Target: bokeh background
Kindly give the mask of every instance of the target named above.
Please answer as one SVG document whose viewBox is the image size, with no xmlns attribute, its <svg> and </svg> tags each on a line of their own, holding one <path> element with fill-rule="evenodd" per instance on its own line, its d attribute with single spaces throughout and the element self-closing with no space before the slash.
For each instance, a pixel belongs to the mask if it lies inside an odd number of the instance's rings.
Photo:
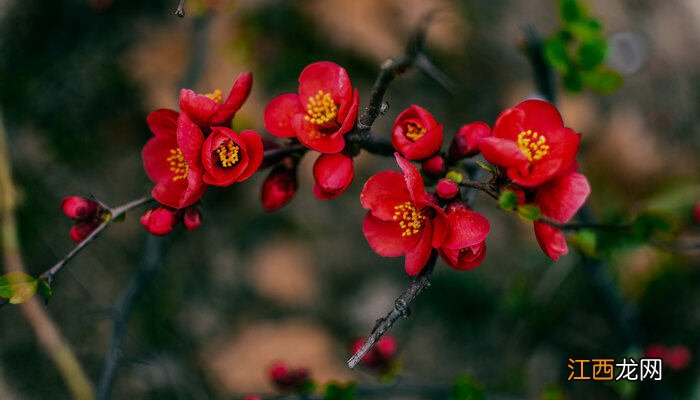
<svg viewBox="0 0 700 400">
<path fill-rule="evenodd" d="M 364 105 L 381 61 L 401 55 L 408 38 L 426 12 L 438 11 L 428 31 L 427 54 L 457 85 L 453 94 L 415 69 L 396 80 L 388 91 L 389 112 L 378 120 L 373 131 L 388 138 L 394 117 L 410 103 L 427 107 L 445 126 L 447 139 L 464 123 L 482 119 L 492 124 L 499 112 L 534 92 L 532 69 L 521 49 L 523 24 L 531 23 L 546 37 L 559 25 L 554 1 L 345 0 L 305 1 L 253 0 L 189 0 L 185 19 L 172 16 L 176 1 L 98 0 L 0 0 L 0 111 L 9 136 L 15 178 L 20 190 L 19 225 L 25 261 L 32 274 L 45 270 L 73 246 L 67 234 L 71 224 L 59 211 L 60 200 L 67 195 L 92 195 L 113 206 L 146 194 L 152 186 L 143 172 L 139 150 L 150 136 L 144 117 L 156 108 L 177 108 L 177 93 L 183 85 L 204 93 L 219 87 L 226 92 L 239 72 L 253 70 L 255 82 L 251 97 L 237 115 L 234 127 L 255 129 L 265 135 L 261 112 L 274 95 L 296 90 L 296 78 L 305 65 L 317 60 L 331 60 L 346 67 Z M 111 328 L 110 311 L 149 246 L 160 254 L 160 268 L 134 306 L 112 398 L 177 399 L 237 398 L 243 393 L 273 393 L 266 370 L 276 360 L 309 367 L 318 380 L 375 382 L 371 373 L 348 370 L 344 364 L 351 340 L 368 333 L 375 319 L 386 312 L 407 282 L 400 259 L 383 259 L 371 251 L 360 230 L 364 213 L 358 201 L 363 181 L 378 171 L 396 168 L 392 160 L 364 154 L 357 159 L 355 183 L 339 199 L 318 202 L 311 193 L 313 155 L 300 163 L 298 195 L 287 207 L 273 214 L 264 214 L 258 198 L 265 172 L 227 189 L 214 188 L 203 198 L 204 224 L 194 233 L 180 230 L 163 239 L 150 239 L 138 222 L 138 210 L 113 227 L 59 275 L 48 310 L 75 349 L 92 380 L 98 380 Z M 510 398 L 700 398 L 700 267 L 698 251 L 673 252 L 649 245 L 620 247 L 592 269 L 574 252 L 553 264 L 538 248 L 529 224 L 496 209 L 488 198 L 479 198 L 475 207 L 492 221 L 487 260 L 476 270 L 458 273 L 438 262 L 432 287 L 413 304 L 411 317 L 398 323 L 393 332 L 400 343 L 401 383 L 449 386 L 458 373 L 467 373 L 489 393 Z M 700 143 L 700 3 L 694 0 L 597 0 L 588 2 L 604 23 L 607 36 L 618 39 L 608 61 L 626 72 L 624 88 L 606 97 L 589 92 L 560 95 L 559 105 L 567 125 L 584 134 L 579 162 L 592 184 L 591 209 L 602 219 L 620 220 L 654 201 L 668 202 L 697 192 Z M 0 313 L 0 399 L 68 399 L 63 382 L 16 307 L 4 307 Z M 568 383 L 567 358 L 619 358 L 639 354 L 652 343 L 687 346 L 693 358 L 681 371 L 666 370 L 661 384 Z M 682 237 L 697 237 L 698 227 L 684 227 Z"/>
</svg>

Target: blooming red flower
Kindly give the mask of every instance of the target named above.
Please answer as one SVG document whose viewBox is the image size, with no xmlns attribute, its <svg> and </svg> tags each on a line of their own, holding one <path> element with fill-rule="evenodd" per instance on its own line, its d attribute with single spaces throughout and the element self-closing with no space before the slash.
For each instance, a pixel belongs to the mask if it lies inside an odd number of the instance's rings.
<svg viewBox="0 0 700 400">
<path fill-rule="evenodd" d="M 169 207 L 160 206 L 156 206 L 145 211 L 143 215 L 141 216 L 140 221 L 143 227 L 151 234 L 159 236 L 164 236 L 171 232 L 179 222 L 181 218 L 177 210 Z"/>
<path fill-rule="evenodd" d="M 61 207 L 64 214 L 70 218 L 77 220 L 83 220 L 97 217 L 101 209 L 100 205 L 94 200 L 78 196 L 67 196 L 62 200 Z"/>
<path fill-rule="evenodd" d="M 354 174 L 353 162 L 351 157 L 341 152 L 333 154 L 321 154 L 316 161 L 313 168 L 313 174 L 315 181 L 313 190 L 314 194 L 317 198 L 322 200 L 335 198 L 344 192 L 353 180 Z"/>
<path fill-rule="evenodd" d="M 345 147 L 344 135 L 354 127 L 357 118 L 359 103 L 359 96 L 357 90 L 353 90 L 349 77 L 345 69 L 331 62 L 323 61 L 310 64 L 300 73 L 298 94 L 284 94 L 275 98 L 267 105 L 264 115 L 265 128 L 273 135 L 280 137 L 295 137 L 304 145 L 322 153 L 338 153 Z"/>
<path fill-rule="evenodd" d="M 154 136 L 147 142 L 142 151 L 142 156 L 146 173 L 156 184 L 151 193 L 155 200 L 164 205 L 178 209 L 186 207 L 198 201 L 203 195 L 206 190 L 207 186 L 202 180 L 203 169 L 201 158 L 201 150 L 204 137 L 199 127 L 184 113 L 179 114 L 174 110 L 160 109 L 149 114 L 147 121 Z"/>
<path fill-rule="evenodd" d="M 556 108 L 548 102 L 537 100 L 527 100 L 501 113 L 494 126 L 491 137 L 483 139 L 478 147 L 486 159 L 491 163 L 505 168 L 508 176 L 513 182 L 526 187 L 535 187 L 563 173 L 572 163 L 579 147 L 580 135 L 571 129 L 564 127 L 562 119 Z"/>
<path fill-rule="evenodd" d="M 361 194 L 361 202 L 364 208 L 369 210 L 363 222 L 363 232 L 373 250 L 382 256 L 391 257 L 405 255 L 405 271 L 412 276 L 418 274 L 428 261 L 431 251 L 442 244 L 448 231 L 447 218 L 443 210 L 434 202 L 433 197 L 426 193 L 422 177 L 417 169 L 397 153 L 395 153 L 397 162 L 403 173 L 392 171 L 383 171 L 371 177 L 366 183 Z"/>
<path fill-rule="evenodd" d="M 566 223 L 575 215 L 585 202 L 590 192 L 590 187 L 585 176 L 576 172 L 576 165 L 574 165 L 570 172 L 552 180 L 537 188 L 534 201 L 539 207 L 543 216 L 560 223 Z M 534 221 L 534 229 L 538 243 L 547 256 L 556 261 L 560 255 L 568 254 L 568 247 L 563 233 L 556 228 L 544 222 Z"/>
<path fill-rule="evenodd" d="M 472 211 L 465 205 L 456 203 L 448 207 L 447 212 L 447 216 L 449 223 L 449 231 L 444 242 L 438 250 L 440 256 L 449 267 L 459 270 L 469 270 L 478 266 L 484 260 L 486 253 L 486 249 L 485 240 L 490 229 L 490 223 L 484 216 L 476 212 Z"/>
<path fill-rule="evenodd" d="M 72 240 L 77 243 L 81 242 L 95 230 L 95 229 L 103 222 L 95 219 L 90 220 L 85 220 L 77 222 L 71 229 L 69 233 Z"/>
<path fill-rule="evenodd" d="M 491 130 L 488 124 L 480 121 L 463 125 L 456 134 L 450 145 L 449 151 L 450 159 L 457 160 L 472 156 L 479 152 L 479 145 L 481 141 L 491 135 Z"/>
<path fill-rule="evenodd" d="M 411 105 L 408 109 L 404 110 L 397 118 L 394 124 L 392 135 L 392 143 L 395 149 L 404 156 L 407 160 L 420 160 L 428 158 L 439 151 L 443 138 L 443 125 L 437 123 L 432 115 L 425 109 L 416 105 Z"/>
<path fill-rule="evenodd" d="M 252 75 L 249 71 L 239 75 L 236 79 L 227 98 L 222 101 L 222 92 L 218 89 L 211 93 L 207 94 L 199 94 L 189 89 L 182 89 L 180 93 L 180 98 L 179 102 L 182 112 L 187 114 L 193 122 L 201 126 L 206 127 L 216 125 L 229 125 L 236 112 L 238 111 L 249 95 L 252 87 Z"/>
<path fill-rule="evenodd" d="M 212 133 L 203 141 L 201 156 L 204 169 L 203 181 L 208 184 L 219 186 L 227 186 L 235 182 L 241 182 L 250 177 L 261 165 L 263 158 L 263 145 L 262 140 L 258 134 L 251 130 L 245 130 L 239 134 L 229 128 L 223 127 L 212 127 Z"/>
<path fill-rule="evenodd" d="M 272 169 L 262 185 L 261 194 L 261 201 L 264 209 L 269 212 L 275 211 L 287 204 L 295 196 L 298 186 L 296 175 L 296 166 L 287 166 L 282 163 Z"/>
<path fill-rule="evenodd" d="M 361 364 L 371 368 L 382 370 L 387 369 L 395 359 L 398 348 L 398 343 L 395 338 L 389 335 L 384 335 L 376 342 L 374 347 L 369 351 L 365 355 L 361 360 Z M 364 339 L 359 339 L 352 343 L 350 351 L 351 355 L 355 354 L 362 346 L 364 343 Z"/>
</svg>

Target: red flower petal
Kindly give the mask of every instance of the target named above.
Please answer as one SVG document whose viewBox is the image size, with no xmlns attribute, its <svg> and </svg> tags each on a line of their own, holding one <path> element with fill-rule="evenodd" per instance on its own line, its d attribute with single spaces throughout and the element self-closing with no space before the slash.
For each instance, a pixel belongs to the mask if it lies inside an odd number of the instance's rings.
<svg viewBox="0 0 700 400">
<path fill-rule="evenodd" d="M 147 123 L 152 133 L 157 137 L 169 137 L 174 139 L 176 135 L 177 121 L 179 113 L 176 111 L 168 109 L 159 109 L 152 112 L 147 116 Z"/>
<path fill-rule="evenodd" d="M 587 180 L 584 175 L 577 173 L 570 173 L 570 174 L 554 179 L 550 181 L 538 188 L 535 198 L 535 202 L 539 205 L 542 214 L 560 223 L 564 223 L 574 216 L 585 202 L 590 192 L 590 187 Z"/>
<path fill-rule="evenodd" d="M 145 145 L 142 150 L 142 157 L 146 174 L 152 181 L 156 182 L 172 178 L 173 174 L 166 159 L 171 156 L 171 151 L 178 148 L 175 138 L 153 137 Z"/>
<path fill-rule="evenodd" d="M 408 238 L 420 235 L 420 241 L 410 250 L 406 254 L 404 267 L 406 272 L 409 276 L 416 276 L 425 266 L 430 257 L 430 255 L 433 249 L 432 243 L 433 231 L 432 223 L 426 223 L 426 224 L 421 233 L 417 235 L 413 235 Z"/>
<path fill-rule="evenodd" d="M 299 95 L 302 104 L 306 104 L 309 98 L 316 96 L 319 91 L 330 94 L 335 103 L 338 104 L 343 100 L 348 101 L 352 96 L 352 89 L 350 80 L 346 70 L 334 63 L 326 61 L 309 64 L 301 73 L 299 77 Z"/>
<path fill-rule="evenodd" d="M 218 109 L 211 119 L 211 125 L 217 125 L 224 124 L 230 121 L 241 107 L 248 97 L 251 91 L 253 80 L 251 72 L 244 72 L 237 77 L 233 84 L 230 92 L 224 103 L 219 106 Z"/>
<path fill-rule="evenodd" d="M 265 108 L 264 115 L 264 124 L 266 129 L 273 135 L 279 137 L 295 137 L 296 133 L 292 124 L 292 117 L 298 114 L 305 115 L 306 112 L 299 100 L 298 94 L 283 94 L 272 99 Z"/>
<path fill-rule="evenodd" d="M 392 170 L 388 171 L 383 171 L 371 177 L 365 184 L 360 196 L 360 200 L 363 208 L 369 209 L 374 216 L 386 221 L 392 221 L 395 211 L 395 206 L 399 205 L 411 200 L 403 174 Z"/>
<path fill-rule="evenodd" d="M 427 195 L 425 189 L 423 180 L 421 175 L 417 168 L 413 166 L 410 162 L 406 160 L 397 153 L 394 153 L 395 157 L 399 166 L 403 172 L 407 188 L 414 203 L 418 203 L 427 201 L 426 199 Z"/>
<path fill-rule="evenodd" d="M 355 88 L 351 103 L 347 102 L 349 106 L 346 116 L 343 111 L 345 103 L 341 103 L 341 108 L 338 115 L 338 121 L 342 121 L 342 126 L 338 129 L 337 133 L 343 135 L 353 129 L 357 120 L 358 113 L 359 107 L 359 95 L 357 90 Z"/>
<path fill-rule="evenodd" d="M 563 233 L 550 225 L 542 222 L 534 222 L 534 229 L 537 240 L 541 248 L 545 253 L 548 256 L 554 261 L 558 260 L 560 255 L 564 255 L 568 253 L 568 247 Z"/>
<path fill-rule="evenodd" d="M 179 103 L 182 113 L 188 114 L 190 118 L 198 124 L 204 126 L 211 125 L 211 119 L 220 107 L 220 104 L 203 94 L 198 94 L 189 89 L 182 89 L 180 93 L 180 99 Z"/>
<path fill-rule="evenodd" d="M 526 100 L 514 107 L 521 110 L 525 113 L 523 123 L 526 128 L 522 130 L 532 130 L 547 135 L 564 126 L 563 121 L 559 112 L 555 106 L 548 102 L 540 100 Z"/>
<path fill-rule="evenodd" d="M 363 223 L 363 232 L 371 248 L 380 255 L 386 257 L 394 257 L 404 255 L 410 250 L 414 248 L 417 244 L 425 235 L 420 235 L 402 236 L 403 230 L 396 221 L 384 221 L 376 217 L 370 212 L 368 212 Z M 428 246 L 430 240 L 428 235 Z"/>
<path fill-rule="evenodd" d="M 297 114 L 292 119 L 292 124 L 296 132 L 297 138 L 303 145 L 319 152 L 332 154 L 342 151 L 345 146 L 345 141 L 343 136 L 338 132 L 329 134 L 320 132 L 315 124 L 310 123 L 305 120 L 303 115 Z"/>
<path fill-rule="evenodd" d="M 190 170 L 201 171 L 202 167 L 201 158 L 201 152 L 202 144 L 204 140 L 204 136 L 200 128 L 185 113 L 181 113 L 178 119 L 177 134 L 177 139 L 178 147 L 181 149 L 183 156 L 188 164 Z"/>
<path fill-rule="evenodd" d="M 349 186 L 354 176 L 354 170 L 352 158 L 342 153 L 334 154 L 321 154 L 314 163 L 313 172 L 314 179 L 321 189 L 327 192 L 342 192 Z"/>
<path fill-rule="evenodd" d="M 212 132 L 203 143 L 201 154 L 203 166 L 205 171 L 203 179 L 206 183 L 219 186 L 228 186 L 237 181 L 243 171 L 247 169 L 249 162 L 249 155 L 244 141 L 236 132 L 229 128 L 221 127 L 213 127 Z M 222 167 L 219 163 L 219 156 L 216 152 L 219 147 L 226 144 L 230 140 L 239 148 L 238 153 L 239 161 L 233 166 L 226 168 Z"/>
<path fill-rule="evenodd" d="M 480 121 L 475 122 L 463 125 L 456 134 L 450 146 L 449 153 L 450 157 L 456 160 L 475 155 L 479 152 L 479 146 L 482 140 L 491 136 L 491 129 L 488 124 Z"/>
<path fill-rule="evenodd" d="M 447 215 L 449 222 L 449 233 L 442 246 L 443 247 L 454 249 L 461 249 L 473 246 L 485 240 L 490 230 L 490 223 L 484 216 L 477 212 L 466 210 L 457 210 Z"/>
<path fill-rule="evenodd" d="M 513 167 L 519 170 L 525 171 L 528 165 L 527 157 L 519 149 L 515 142 L 509 140 L 493 137 L 482 139 L 479 148 L 486 160 L 495 165 L 498 165 L 507 168 Z"/>
<path fill-rule="evenodd" d="M 257 132 L 250 130 L 245 130 L 240 135 L 246 145 L 245 148 L 245 152 L 248 157 L 248 164 L 245 170 L 240 175 L 237 180 L 239 182 L 243 181 L 247 179 L 260 168 L 264 157 L 263 143 L 261 137 Z"/>
</svg>

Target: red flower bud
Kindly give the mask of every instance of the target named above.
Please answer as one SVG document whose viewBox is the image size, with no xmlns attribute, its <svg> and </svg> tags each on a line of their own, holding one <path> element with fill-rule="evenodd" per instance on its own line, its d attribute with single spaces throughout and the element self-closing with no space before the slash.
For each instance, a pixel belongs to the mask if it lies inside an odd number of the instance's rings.
<svg viewBox="0 0 700 400">
<path fill-rule="evenodd" d="M 261 195 L 261 199 L 264 209 L 269 212 L 275 211 L 287 204 L 294 196 L 298 186 L 296 176 L 296 167 L 288 168 L 282 165 L 278 165 L 272 169 L 262 185 Z"/>
<path fill-rule="evenodd" d="M 77 243 L 81 242 L 101 224 L 101 221 L 97 220 L 90 220 L 88 221 L 78 222 L 71 228 L 70 232 L 70 236 L 73 241 Z"/>
<path fill-rule="evenodd" d="M 162 206 L 157 206 L 146 211 L 142 216 L 140 220 L 142 225 L 153 235 L 162 236 L 166 235 L 172 231 L 179 221 L 179 218 L 176 210 Z"/>
<path fill-rule="evenodd" d="M 78 196 L 69 196 L 62 199 L 61 208 L 64 214 L 70 218 L 77 220 L 83 220 L 92 218 L 96 216 L 100 210 L 100 206 L 96 201 Z"/>
<path fill-rule="evenodd" d="M 416 105 L 412 105 L 400 114 L 395 121 L 392 134 L 392 143 L 395 149 L 408 160 L 420 160 L 428 158 L 438 152 L 442 144 L 443 136 L 443 126 L 437 123 L 432 115 L 425 109 Z"/>
<path fill-rule="evenodd" d="M 321 154 L 316 161 L 313 168 L 313 173 L 315 181 L 313 190 L 316 197 L 321 200 L 330 199 L 337 197 L 345 191 L 352 181 L 354 174 L 354 170 L 352 157 L 342 153 L 334 154 Z"/>
<path fill-rule="evenodd" d="M 303 367 L 295 368 L 288 368 L 287 365 L 281 362 L 274 363 L 269 371 L 270 380 L 280 391 L 287 392 L 305 392 L 310 386 L 311 380 L 309 370 Z"/>
<path fill-rule="evenodd" d="M 489 125 L 480 121 L 467 124 L 462 126 L 457 133 L 450 144 L 449 155 L 452 160 L 457 160 L 475 155 L 479 152 L 479 143 L 485 138 L 489 137 L 491 131 Z"/>
<path fill-rule="evenodd" d="M 196 207 L 192 206 L 185 209 L 183 216 L 183 224 L 187 230 L 193 230 L 197 228 L 201 225 L 202 221 L 202 214 Z"/>
<path fill-rule="evenodd" d="M 663 362 L 666 367 L 672 370 L 681 371 L 687 368 L 692 360 L 692 356 L 689 349 L 683 345 L 678 345 L 669 347 L 659 344 L 652 344 L 647 347 L 644 352 L 644 357 L 649 358 L 659 358 L 663 359 Z"/>
<path fill-rule="evenodd" d="M 453 181 L 449 179 L 443 178 L 437 183 L 436 189 L 438 197 L 444 200 L 450 200 L 456 197 L 459 192 L 459 186 Z"/>
<path fill-rule="evenodd" d="M 427 175 L 435 177 L 439 176 L 443 174 L 445 170 L 445 161 L 443 157 L 438 154 L 422 162 L 421 166 L 424 173 Z"/>
<path fill-rule="evenodd" d="M 695 204 L 694 211 L 694 219 L 696 223 L 700 224 L 700 202 L 699 202 Z"/>
<path fill-rule="evenodd" d="M 395 338 L 388 335 L 386 335 L 379 339 L 373 348 L 365 354 L 360 363 L 366 367 L 382 371 L 387 369 L 391 364 L 395 357 L 398 349 L 398 344 Z M 361 348 L 365 340 L 359 339 L 353 343 L 350 350 L 351 355 L 356 353 Z"/>
</svg>

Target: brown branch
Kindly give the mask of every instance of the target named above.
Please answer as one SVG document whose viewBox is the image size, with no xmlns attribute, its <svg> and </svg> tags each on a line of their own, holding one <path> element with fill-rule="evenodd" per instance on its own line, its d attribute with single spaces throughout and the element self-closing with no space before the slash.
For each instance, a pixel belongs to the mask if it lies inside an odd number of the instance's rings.
<svg viewBox="0 0 700 400">
<path fill-rule="evenodd" d="M 181 18 L 185 16 L 184 3 L 186 1 L 182 0 L 179 0 L 178 5 L 174 13 L 177 16 Z"/>
<path fill-rule="evenodd" d="M 498 200 L 499 196 L 495 189 L 489 183 L 469 180 L 464 180 L 458 185 L 474 189 L 484 192 L 494 199 Z"/>
<path fill-rule="evenodd" d="M 406 317 L 410 314 L 409 306 L 414 299 L 426 288 L 430 286 L 430 280 L 437 258 L 437 251 L 433 249 L 430 257 L 420 274 L 413 278 L 410 283 L 404 291 L 395 301 L 393 307 L 385 317 L 378 319 L 370 334 L 365 341 L 362 346 L 347 362 L 349 368 L 354 368 L 383 335 L 390 330 L 394 323 L 402 317 Z"/>
<path fill-rule="evenodd" d="M 25 318 L 31 326 L 40 344 L 55 364 L 63 378 L 73 398 L 78 399 L 90 399 L 95 398 L 93 388 L 85 372 L 70 346 L 37 298 L 32 298 L 20 305 Z M 21 255 L 15 215 L 16 201 L 16 195 L 15 186 L 12 180 L 11 164 L 4 127 L 0 119 L 0 218 L 2 237 L 2 249 L 5 268 L 8 272 L 25 272 L 25 267 Z"/>
</svg>

